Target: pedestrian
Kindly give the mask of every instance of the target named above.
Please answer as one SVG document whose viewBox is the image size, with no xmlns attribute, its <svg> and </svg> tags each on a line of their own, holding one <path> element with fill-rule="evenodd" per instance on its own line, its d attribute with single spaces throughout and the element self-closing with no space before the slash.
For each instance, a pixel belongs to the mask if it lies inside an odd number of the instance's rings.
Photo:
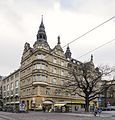
<svg viewBox="0 0 115 120">
<path fill-rule="evenodd" d="M 99 117 L 102 111 L 101 107 L 100 109 L 99 107 L 98 109 Z"/>
<path fill-rule="evenodd" d="M 97 107 L 95 107 L 94 110 L 94 116 L 96 116 L 98 111 Z"/>
<path fill-rule="evenodd" d="M 46 111 L 46 107 L 44 106 L 42 108 L 44 113 Z"/>
</svg>

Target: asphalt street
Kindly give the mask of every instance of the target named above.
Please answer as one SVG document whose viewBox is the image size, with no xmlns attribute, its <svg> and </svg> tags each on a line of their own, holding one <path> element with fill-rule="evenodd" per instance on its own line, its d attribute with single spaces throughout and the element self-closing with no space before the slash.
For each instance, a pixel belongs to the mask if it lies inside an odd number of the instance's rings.
<svg viewBox="0 0 115 120">
<path fill-rule="evenodd" d="M 98 114 L 96 117 L 91 113 L 81 113 L 83 114 L 79 113 L 49 113 L 37 112 L 21 113 L 16 113 L 4 112 L 0 112 L 0 120 L 115 120 L 115 112 L 111 113 L 113 112 L 106 113 L 106 112 L 101 114 L 100 117 Z"/>
</svg>

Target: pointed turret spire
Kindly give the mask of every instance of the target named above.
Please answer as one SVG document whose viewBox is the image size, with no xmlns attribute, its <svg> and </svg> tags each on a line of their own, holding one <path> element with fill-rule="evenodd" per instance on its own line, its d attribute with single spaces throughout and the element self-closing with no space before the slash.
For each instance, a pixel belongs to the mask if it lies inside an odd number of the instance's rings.
<svg viewBox="0 0 115 120">
<path fill-rule="evenodd" d="M 43 16 L 42 14 L 41 23 L 39 27 L 39 29 L 37 35 L 37 41 L 42 42 L 47 42 L 47 36 L 45 30 L 45 28 L 43 22 Z"/>
<path fill-rule="evenodd" d="M 43 16 L 42 14 L 41 23 L 39 29 L 42 28 L 46 29 L 45 28 L 43 22 Z"/>
<path fill-rule="evenodd" d="M 68 44 L 65 54 L 66 58 L 69 59 L 67 58 L 71 59 L 71 52 Z"/>
</svg>

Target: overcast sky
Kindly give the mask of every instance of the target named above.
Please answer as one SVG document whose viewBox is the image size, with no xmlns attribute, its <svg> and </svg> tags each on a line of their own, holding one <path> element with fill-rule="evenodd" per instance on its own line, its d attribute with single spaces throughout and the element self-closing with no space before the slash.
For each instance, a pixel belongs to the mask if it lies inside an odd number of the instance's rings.
<svg viewBox="0 0 115 120">
<path fill-rule="evenodd" d="M 52 49 L 57 43 L 57 36 L 60 35 L 61 41 L 61 45 L 63 46 L 67 44 L 71 41 L 75 39 L 89 30 L 110 18 L 115 16 L 115 0 L 0 0 L 0 75 L 7 76 L 15 70 L 19 68 L 22 54 L 25 42 L 29 42 L 32 46 L 36 40 L 36 36 L 41 20 L 41 15 L 43 15 L 44 23 L 48 40 L 47 40 Z M 106 65 L 115 66 L 115 41 L 114 41 L 91 53 L 86 55 L 87 56 L 79 57 L 88 52 L 109 41 L 115 38 L 115 17 L 114 19 L 105 24 L 99 28 L 78 40 L 73 43 L 69 45 L 72 53 L 72 57 L 83 62 L 90 60 L 90 55 L 93 54 L 94 58 L 94 63 L 97 65 Z M 64 48 L 64 52 L 67 47 Z"/>
</svg>

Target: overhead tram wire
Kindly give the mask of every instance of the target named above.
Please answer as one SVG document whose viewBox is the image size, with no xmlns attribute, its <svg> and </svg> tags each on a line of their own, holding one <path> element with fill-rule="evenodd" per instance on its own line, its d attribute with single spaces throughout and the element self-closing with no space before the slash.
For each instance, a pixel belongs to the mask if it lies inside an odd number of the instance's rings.
<svg viewBox="0 0 115 120">
<path fill-rule="evenodd" d="M 96 29 L 100 27 L 106 23 L 110 21 L 115 18 L 115 16 L 111 17 L 111 18 L 107 20 L 95 27 L 83 34 L 75 39 L 71 41 L 67 44 L 62 47 L 63 48 L 67 46 L 69 44 L 70 44 L 83 37 Z"/>
<path fill-rule="evenodd" d="M 115 39 L 113 39 L 101 45 L 90 51 L 84 54 L 79 57 L 78 58 L 78 59 L 94 51 L 110 43 L 114 41 Z"/>
<path fill-rule="evenodd" d="M 105 24 L 115 18 L 115 16 L 114 16 L 110 18 L 97 26 L 86 32 L 80 36 L 73 40 L 68 43 L 61 48 L 63 48 L 74 42 L 79 39 L 83 37 L 91 32 Z M 48 57 L 47 55 L 46 59 Z"/>
</svg>

